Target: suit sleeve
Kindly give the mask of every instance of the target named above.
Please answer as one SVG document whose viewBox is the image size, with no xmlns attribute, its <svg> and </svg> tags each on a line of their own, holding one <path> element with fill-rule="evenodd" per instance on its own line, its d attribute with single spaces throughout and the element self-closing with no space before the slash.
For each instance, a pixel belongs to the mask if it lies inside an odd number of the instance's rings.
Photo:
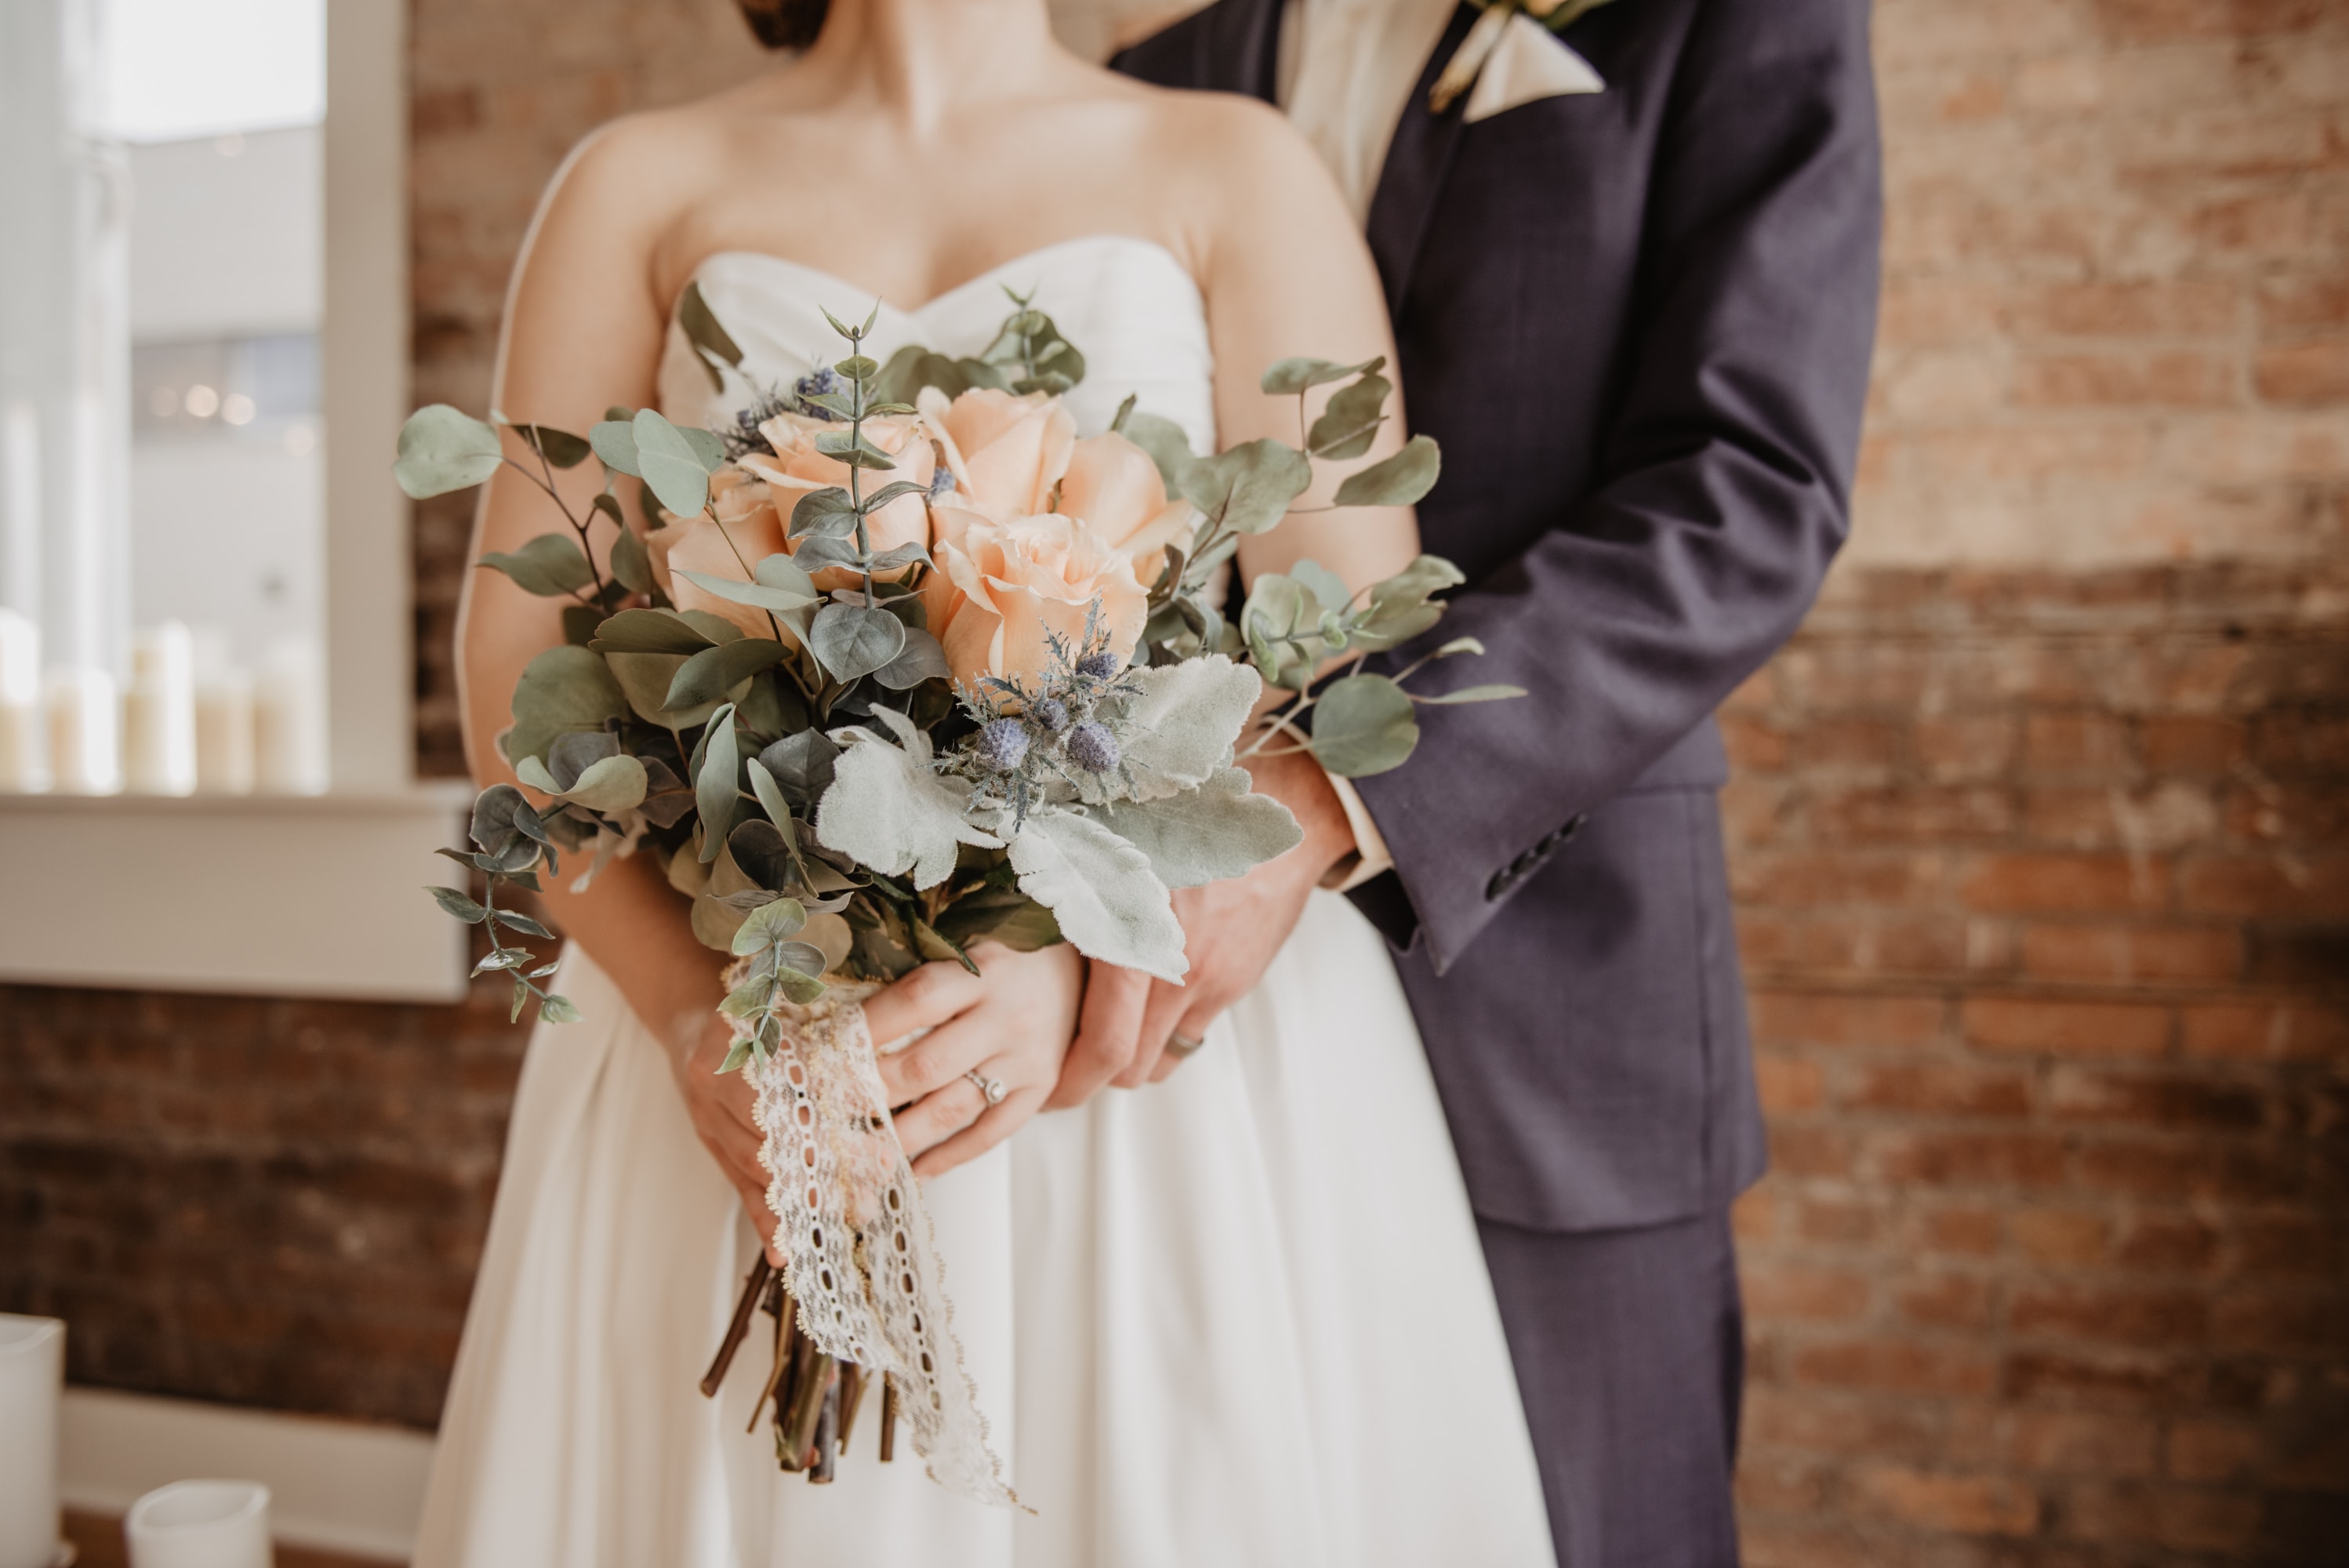
<svg viewBox="0 0 2349 1568">
<path fill-rule="evenodd" d="M 1527 699 L 1422 710 L 1421 745 L 1402 769 L 1356 781 L 1393 858 L 1395 872 L 1356 892 L 1357 902 L 1399 943 L 1423 935 L 1439 973 L 1463 952 L 1577 819 L 1640 778 L 1793 634 L 1844 536 L 1876 315 L 1881 218 L 1880 169 L 1864 5 L 1857 0 L 1711 0 L 1687 36 L 1659 135 L 1640 253 L 1640 323 L 1630 334 L 1626 396 L 1600 446 L 1599 478 L 1522 556 L 1459 595 L 1429 642 L 1473 634 L 1488 653 L 1431 666 L 1415 691 L 1504 681 L 1527 688 Z"/>
</svg>

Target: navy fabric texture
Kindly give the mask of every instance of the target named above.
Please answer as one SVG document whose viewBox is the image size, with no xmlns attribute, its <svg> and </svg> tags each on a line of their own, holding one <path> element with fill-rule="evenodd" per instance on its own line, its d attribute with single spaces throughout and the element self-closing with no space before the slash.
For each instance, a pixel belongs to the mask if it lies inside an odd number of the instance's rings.
<svg viewBox="0 0 2349 1568">
<path fill-rule="evenodd" d="M 1727 768 L 1712 710 L 1793 634 L 1844 537 L 1875 318 L 1882 187 L 1865 0 L 1620 0 L 1584 15 L 1563 35 L 1608 83 L 1604 93 L 1539 99 L 1468 126 L 1459 103 L 1434 116 L 1425 90 L 1477 13 L 1462 5 L 1399 124 L 1367 223 L 1394 325 L 1407 417 L 1444 446 L 1444 479 L 1418 510 L 1426 549 L 1456 561 L 1469 580 L 1431 640 L 1475 634 L 1489 654 L 1433 665 L 1423 689 L 1504 681 L 1528 688 L 1526 700 L 1422 710 L 1423 742 L 1406 765 L 1358 784 L 1396 864 L 1354 896 L 1395 944 L 1478 1214 L 1531 1231 L 1618 1230 L 1718 1212 L 1761 1172 L 1764 1157 L 1715 796 Z M 1120 56 L 1117 67 L 1146 81 L 1271 97 L 1281 0 L 1223 0 Z"/>
</svg>

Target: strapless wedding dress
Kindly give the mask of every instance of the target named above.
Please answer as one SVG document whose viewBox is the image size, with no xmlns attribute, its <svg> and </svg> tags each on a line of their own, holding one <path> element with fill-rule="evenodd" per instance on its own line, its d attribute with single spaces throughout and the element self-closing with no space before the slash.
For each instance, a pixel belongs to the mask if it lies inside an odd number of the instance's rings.
<svg viewBox="0 0 2349 1568">
<path fill-rule="evenodd" d="M 696 1390 L 758 1243 L 735 1195 L 695 1138 L 657 1047 L 606 978 L 574 949 L 559 980 L 588 1021 L 534 1034 L 520 1082 L 495 1211 L 444 1416 L 415 1563 L 425 1568 L 1532 1568 L 1553 1562 L 1538 1478 L 1471 1212 L 1413 1021 L 1380 937 L 1341 897 L 1318 892 L 1258 988 L 1213 1026 L 1201 1050 L 1164 1084 L 1038 1118 L 992 1153 L 926 1185 L 957 1333 L 1009 1480 L 1033 1514 L 968 1502 L 932 1483 L 909 1451 L 880 1464 L 873 1398 L 830 1487 L 777 1470 L 767 1425 L 745 1434 L 768 1363 L 756 1331 L 714 1401 Z M 1089 361 L 1069 405 L 1084 434 L 1102 429 L 1128 392 L 1212 448 L 1211 360 L 1200 294 L 1171 253 L 1147 242 L 1107 235 L 1062 243 L 1008 263 L 911 313 L 883 308 L 870 352 L 883 359 L 905 342 L 976 354 L 1010 307 L 1000 284 L 1030 291 Z M 872 302 L 844 282 L 774 257 L 730 252 L 701 266 L 700 289 L 761 382 L 788 382 L 844 352 L 821 313 L 861 320 Z M 668 417 L 719 427 L 735 412 L 673 330 L 659 384 Z"/>
</svg>

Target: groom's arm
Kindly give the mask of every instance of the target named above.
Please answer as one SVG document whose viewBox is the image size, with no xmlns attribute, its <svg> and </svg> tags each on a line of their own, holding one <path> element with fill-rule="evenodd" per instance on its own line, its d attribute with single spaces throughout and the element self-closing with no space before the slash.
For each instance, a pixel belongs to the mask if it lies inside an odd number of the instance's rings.
<svg viewBox="0 0 2349 1568">
<path fill-rule="evenodd" d="M 1704 5 L 1678 67 L 1653 171 L 1628 395 L 1599 452 L 1601 480 L 1520 558 L 1458 596 L 1431 641 L 1475 635 L 1488 653 L 1433 665 L 1415 690 L 1506 681 L 1528 690 L 1523 700 L 1422 709 L 1423 740 L 1403 768 L 1356 782 L 1401 879 L 1379 878 L 1355 896 L 1398 943 L 1422 934 L 1440 971 L 1470 944 L 1523 879 L 1500 873 L 1538 861 L 1568 821 L 1632 783 L 1793 634 L 1847 529 L 1847 502 L 1874 330 L 1881 212 L 1880 175 L 1864 6 L 1854 0 L 1783 0 Z"/>
</svg>

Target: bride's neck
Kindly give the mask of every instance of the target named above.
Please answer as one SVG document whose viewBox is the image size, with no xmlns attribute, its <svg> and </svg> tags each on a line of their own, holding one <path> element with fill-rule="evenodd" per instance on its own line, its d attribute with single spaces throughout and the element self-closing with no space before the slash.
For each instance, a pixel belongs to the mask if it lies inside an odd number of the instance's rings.
<svg viewBox="0 0 2349 1568">
<path fill-rule="evenodd" d="M 1067 63 L 1051 33 L 1043 0 L 832 0 L 823 33 L 804 58 L 805 68 L 835 84 L 843 96 L 869 97 L 916 129 L 936 122 L 952 109 L 1026 94 Z"/>
</svg>

